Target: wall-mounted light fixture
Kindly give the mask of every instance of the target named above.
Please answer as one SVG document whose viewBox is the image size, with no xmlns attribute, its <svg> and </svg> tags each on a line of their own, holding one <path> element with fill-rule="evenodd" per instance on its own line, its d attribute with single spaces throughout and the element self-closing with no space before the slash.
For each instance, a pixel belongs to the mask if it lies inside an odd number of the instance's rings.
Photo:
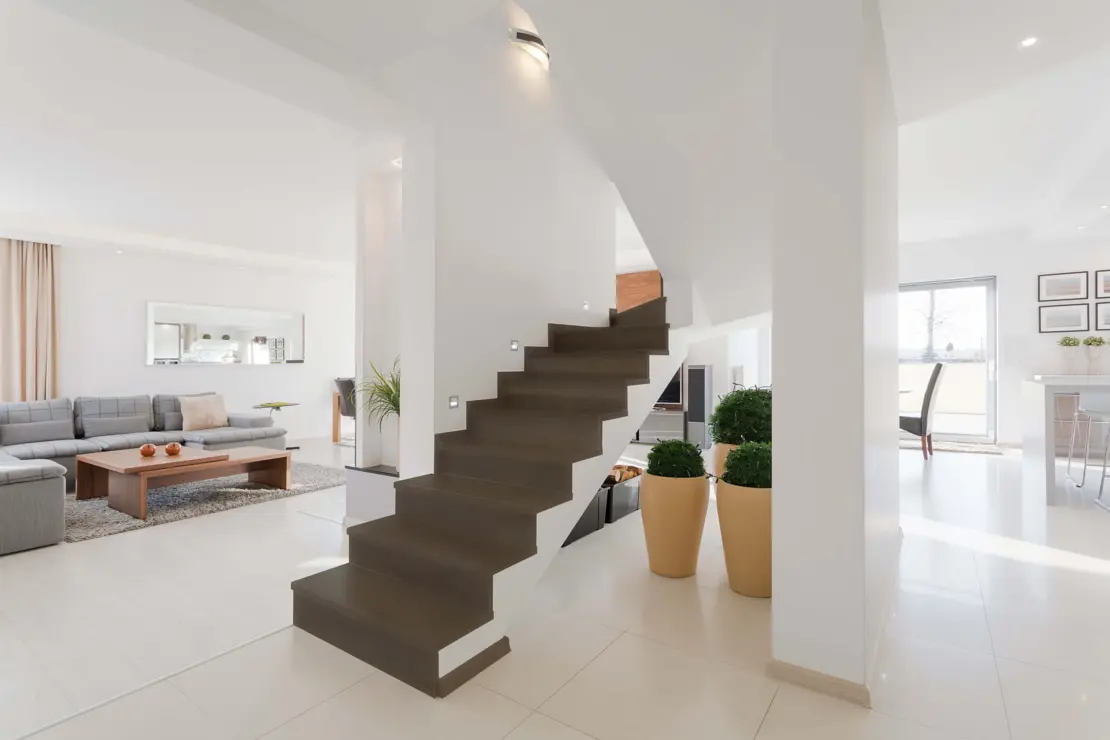
<svg viewBox="0 0 1110 740">
<path fill-rule="evenodd" d="M 519 341 L 514 339 L 510 341 L 510 350 L 513 351 L 518 351 L 519 349 Z"/>
<path fill-rule="evenodd" d="M 549 67 L 550 61 L 550 54 L 540 36 L 533 32 L 515 28 L 511 30 L 511 38 L 517 44 L 526 52 L 538 60 L 545 68 Z"/>
<path fill-rule="evenodd" d="M 459 406 L 459 396 L 449 396 L 449 409 L 457 409 Z"/>
</svg>

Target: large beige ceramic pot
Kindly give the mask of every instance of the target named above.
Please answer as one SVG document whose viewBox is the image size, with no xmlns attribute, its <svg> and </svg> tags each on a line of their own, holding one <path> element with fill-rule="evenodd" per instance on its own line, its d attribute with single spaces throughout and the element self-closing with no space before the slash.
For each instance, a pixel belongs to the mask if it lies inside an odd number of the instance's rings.
<svg viewBox="0 0 1110 740">
<path fill-rule="evenodd" d="M 716 490 L 716 498 L 730 588 L 737 593 L 751 597 L 767 598 L 771 596 L 771 560 L 772 554 L 771 513 L 772 489 L 735 486 L 718 479 Z"/>
<path fill-rule="evenodd" d="M 715 443 L 713 449 L 712 474 L 719 478 L 724 472 L 727 457 L 729 453 L 737 448 L 737 445 L 720 443 Z"/>
<path fill-rule="evenodd" d="M 646 474 L 641 477 L 640 502 L 650 569 L 655 574 L 675 579 L 695 575 L 709 497 L 708 479 L 704 477 L 688 478 L 669 478 Z"/>
</svg>

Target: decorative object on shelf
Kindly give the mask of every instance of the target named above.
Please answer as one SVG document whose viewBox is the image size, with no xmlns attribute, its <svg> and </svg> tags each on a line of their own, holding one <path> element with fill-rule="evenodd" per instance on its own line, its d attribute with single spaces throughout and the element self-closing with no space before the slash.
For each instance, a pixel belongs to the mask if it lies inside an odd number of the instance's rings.
<svg viewBox="0 0 1110 740">
<path fill-rule="evenodd" d="M 1100 360 L 1102 353 L 1102 348 L 1106 345 L 1106 341 L 1103 337 L 1096 335 L 1091 335 L 1084 338 L 1083 343 L 1086 349 L 1087 355 L 1088 374 L 1093 375 L 1100 375 Z"/>
<path fill-rule="evenodd" d="M 1069 300 L 1087 300 L 1089 296 L 1089 271 L 1064 273 L 1038 275 L 1038 302 L 1049 302 Z"/>
<path fill-rule="evenodd" d="M 736 446 L 746 442 L 770 442 L 772 425 L 772 392 L 770 388 L 751 387 L 735 389 L 722 397 L 709 419 L 710 433 L 714 443 L 713 476 L 720 477 L 724 471 L 725 459 Z"/>
<path fill-rule="evenodd" d="M 1095 272 L 1095 299 L 1110 299 L 1110 270 L 1100 270 Z"/>
<path fill-rule="evenodd" d="M 1061 347 L 1062 354 L 1064 361 L 1065 374 L 1078 374 L 1079 370 L 1079 361 L 1081 341 L 1079 338 L 1072 336 L 1064 336 L 1057 341 L 1058 346 Z"/>
<path fill-rule="evenodd" d="M 1051 305 L 1039 306 L 1039 333 L 1089 332 L 1089 306 L 1085 302 L 1075 304 Z"/>
<path fill-rule="evenodd" d="M 688 577 L 695 575 L 709 497 L 709 484 L 700 450 L 693 444 L 680 440 L 667 440 L 658 443 L 649 451 L 647 473 L 642 476 L 640 502 L 650 570 L 657 575 L 674 578 Z"/>
<path fill-rule="evenodd" d="M 279 401 L 277 402 L 267 402 L 255 405 L 251 408 L 258 409 L 268 409 L 271 417 L 275 410 L 280 412 L 284 408 L 301 405 L 299 403 Z"/>
<path fill-rule="evenodd" d="M 716 499 L 729 584 L 732 590 L 744 596 L 766 598 L 771 597 L 772 475 L 772 445 L 768 442 L 745 442 L 728 454 L 724 473 L 717 481 Z"/>
<path fill-rule="evenodd" d="M 152 444 L 148 443 L 143 445 L 138 449 L 142 457 L 153 457 L 156 453 L 156 447 Z"/>
<path fill-rule="evenodd" d="M 165 451 L 168 456 L 175 456 L 180 454 L 182 448 L 180 444 L 176 442 L 171 442 L 165 446 Z"/>
<path fill-rule="evenodd" d="M 209 340 L 212 338 L 210 334 L 206 333 L 202 335 L 202 339 L 205 340 Z"/>
<path fill-rule="evenodd" d="M 222 335 L 221 339 L 225 341 L 229 341 L 231 339 L 230 335 L 226 334 Z"/>
</svg>

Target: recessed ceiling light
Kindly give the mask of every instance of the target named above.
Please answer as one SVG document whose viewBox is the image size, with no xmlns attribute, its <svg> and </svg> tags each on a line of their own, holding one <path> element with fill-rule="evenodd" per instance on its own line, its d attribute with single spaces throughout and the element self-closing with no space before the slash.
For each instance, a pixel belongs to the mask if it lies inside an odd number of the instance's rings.
<svg viewBox="0 0 1110 740">
<path fill-rule="evenodd" d="M 122 254 L 123 252 L 123 250 L 121 249 L 117 249 L 116 252 L 116 254 Z"/>
<path fill-rule="evenodd" d="M 539 61 L 545 68 L 549 67 L 550 61 L 550 54 L 541 37 L 535 33 L 530 31 L 519 29 L 511 29 L 511 38 L 516 43 L 526 52 Z"/>
<path fill-rule="evenodd" d="M 1078 231 L 1083 231 L 1085 230 L 1085 226 L 1084 226 L 1081 225 L 1076 227 Z"/>
<path fill-rule="evenodd" d="M 1020 42 L 1020 46 L 1023 48 L 1029 48 L 1034 46 L 1038 43 L 1039 39 L 1036 37 L 1027 37 Z"/>
<path fill-rule="evenodd" d="M 391 161 L 391 165 L 397 169 L 401 169 L 403 165 L 403 158 L 398 158 Z"/>
<path fill-rule="evenodd" d="M 1106 204 L 1104 204 L 1100 206 L 1101 211 L 1102 210 L 1105 210 L 1110 209 L 1110 205 Z"/>
</svg>

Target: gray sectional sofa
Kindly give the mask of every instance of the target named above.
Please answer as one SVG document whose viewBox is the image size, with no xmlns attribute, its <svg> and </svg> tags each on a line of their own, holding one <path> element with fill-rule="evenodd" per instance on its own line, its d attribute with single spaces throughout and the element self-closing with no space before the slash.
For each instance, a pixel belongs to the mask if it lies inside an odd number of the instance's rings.
<svg viewBox="0 0 1110 740">
<path fill-rule="evenodd" d="M 72 403 L 66 398 L 30 402 L 0 403 L 0 554 L 56 543 L 64 537 L 64 491 L 74 487 L 77 455 L 97 452 L 136 448 L 148 443 L 160 445 L 176 442 L 195 448 L 213 450 L 252 446 L 286 449 L 285 430 L 273 426 L 272 418 L 261 414 L 229 414 L 227 427 L 184 432 L 179 396 L 168 395 L 120 397 L 79 397 Z"/>
</svg>

